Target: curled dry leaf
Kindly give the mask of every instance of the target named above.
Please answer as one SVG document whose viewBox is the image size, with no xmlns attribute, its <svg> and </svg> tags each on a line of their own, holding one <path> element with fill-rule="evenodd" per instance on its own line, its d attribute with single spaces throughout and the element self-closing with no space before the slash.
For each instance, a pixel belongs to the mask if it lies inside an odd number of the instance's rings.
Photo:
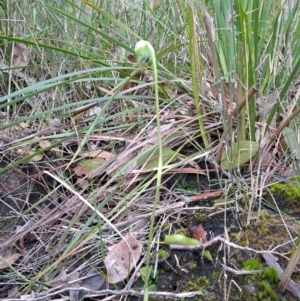
<svg viewBox="0 0 300 301">
<path fill-rule="evenodd" d="M 124 236 L 124 240 L 121 240 L 118 244 L 114 245 L 110 251 L 107 255 L 104 261 L 107 272 L 107 281 L 110 283 L 117 283 L 127 278 L 130 272 L 136 264 L 140 257 L 142 253 L 142 245 L 133 234 L 128 234 Z"/>
<path fill-rule="evenodd" d="M 24 44 L 20 43 L 16 43 L 14 44 L 13 53 L 13 67 L 22 67 L 15 70 L 15 73 L 17 73 L 22 70 L 23 67 L 27 65 L 28 61 L 28 53 L 27 46 Z"/>
<path fill-rule="evenodd" d="M 18 260 L 21 255 L 22 254 L 15 254 L 11 255 L 5 258 L 0 257 L 0 269 L 4 269 L 8 267 L 8 266 L 13 264 Z"/>
<path fill-rule="evenodd" d="M 93 151 L 86 152 L 82 154 L 83 157 L 100 158 L 107 159 L 105 160 L 110 159 L 113 157 L 113 154 L 109 152 L 100 150 L 91 150 Z"/>
<path fill-rule="evenodd" d="M 192 237 L 202 242 L 203 243 L 207 243 L 207 237 L 206 239 L 207 232 L 206 232 L 201 224 L 200 224 L 196 226 L 191 226 L 187 227 L 189 233 L 191 237 Z"/>
<path fill-rule="evenodd" d="M 228 100 L 230 99 L 225 98 L 225 105 L 227 113 L 229 116 L 232 115 L 236 108 L 236 103 L 232 101 Z"/>
</svg>

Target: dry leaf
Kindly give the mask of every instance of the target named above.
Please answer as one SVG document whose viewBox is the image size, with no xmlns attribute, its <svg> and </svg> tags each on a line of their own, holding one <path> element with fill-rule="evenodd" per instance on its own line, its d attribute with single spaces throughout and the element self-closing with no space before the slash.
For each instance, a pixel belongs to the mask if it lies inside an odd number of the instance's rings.
<svg viewBox="0 0 300 301">
<path fill-rule="evenodd" d="M 13 67 L 22 67 L 20 68 L 15 69 L 15 74 L 22 70 L 27 64 L 28 62 L 28 53 L 27 46 L 24 44 L 19 43 L 15 43 L 13 49 L 13 58 L 12 63 L 13 61 Z"/>
<path fill-rule="evenodd" d="M 187 227 L 187 228 L 189 232 L 190 236 L 196 239 L 201 241 L 203 243 L 207 243 L 207 237 L 206 239 L 207 232 L 206 232 L 201 224 L 198 224 L 200 225 L 189 227 L 191 226 Z"/>
<path fill-rule="evenodd" d="M 13 150 L 15 154 L 21 157 L 24 157 L 29 156 L 35 154 L 36 151 L 34 150 L 29 149 L 25 148 L 18 148 Z M 30 161 L 34 162 L 41 161 L 43 158 L 43 154 L 37 154 L 37 155 L 31 158 L 30 157 Z"/>
<path fill-rule="evenodd" d="M 236 108 L 236 103 L 232 101 L 228 100 L 230 99 L 225 98 L 225 102 L 227 113 L 229 116 L 232 115 Z"/>
<path fill-rule="evenodd" d="M 0 269 L 4 269 L 8 267 L 8 266 L 13 264 L 18 260 L 21 255 L 22 254 L 15 254 L 11 255 L 5 258 L 0 257 Z"/>
<path fill-rule="evenodd" d="M 28 128 L 28 125 L 24 122 L 22 122 L 14 126 L 12 126 L 12 128 L 14 131 L 18 131 Z"/>
<path fill-rule="evenodd" d="M 94 268 L 91 268 L 85 277 L 84 281 L 83 279 L 82 282 L 82 286 L 91 290 L 98 290 L 104 285 L 105 285 L 106 280 L 105 279 L 102 275 L 96 272 Z"/>
<path fill-rule="evenodd" d="M 85 189 L 88 188 L 90 186 L 90 182 L 86 179 L 80 178 L 78 178 L 76 182 L 77 185 L 80 185 L 78 186 Z"/>
<path fill-rule="evenodd" d="M 110 283 L 117 283 L 127 278 L 130 272 L 136 264 L 140 257 L 142 253 L 142 246 L 140 242 L 136 238 L 133 234 L 128 234 L 124 237 L 125 241 L 121 240 L 118 244 L 114 245 L 113 247 L 107 255 L 104 261 L 107 271 L 107 281 Z M 130 246 L 130 249 L 127 247 Z"/>
<path fill-rule="evenodd" d="M 82 154 L 83 157 L 102 158 L 107 160 L 108 159 L 112 158 L 113 156 L 113 154 L 109 152 L 100 150 L 94 150 L 92 151 L 86 152 Z"/>
<path fill-rule="evenodd" d="M 41 161 L 43 158 L 43 154 L 38 154 L 33 157 L 29 159 L 31 160 L 29 161 L 36 162 Z M 29 151 L 28 155 L 32 155 L 36 152 L 33 150 L 29 150 Z"/>
<path fill-rule="evenodd" d="M 96 158 L 98 157 L 91 159 L 85 159 L 79 162 L 77 166 L 74 169 L 75 174 L 80 177 L 83 176 L 89 175 L 89 176 L 93 177 L 97 176 L 97 173 L 93 173 L 98 167 L 105 163 L 105 160 L 102 158 Z"/>
<path fill-rule="evenodd" d="M 46 148 L 51 146 L 51 142 L 48 140 L 43 140 L 39 141 L 39 146 L 42 148 Z"/>
</svg>

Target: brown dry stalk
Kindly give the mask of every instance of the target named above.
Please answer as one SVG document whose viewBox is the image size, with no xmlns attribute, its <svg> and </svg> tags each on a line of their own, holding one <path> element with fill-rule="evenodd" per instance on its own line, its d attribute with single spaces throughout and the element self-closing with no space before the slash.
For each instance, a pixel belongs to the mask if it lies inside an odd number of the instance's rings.
<svg viewBox="0 0 300 301">
<path fill-rule="evenodd" d="M 299 107 L 295 109 L 294 110 L 291 115 L 286 118 L 278 127 L 275 132 L 270 138 L 267 144 L 267 146 L 266 148 L 268 149 L 274 141 L 281 133 L 286 126 L 287 126 L 289 122 L 295 118 L 300 112 L 300 107 Z"/>
</svg>

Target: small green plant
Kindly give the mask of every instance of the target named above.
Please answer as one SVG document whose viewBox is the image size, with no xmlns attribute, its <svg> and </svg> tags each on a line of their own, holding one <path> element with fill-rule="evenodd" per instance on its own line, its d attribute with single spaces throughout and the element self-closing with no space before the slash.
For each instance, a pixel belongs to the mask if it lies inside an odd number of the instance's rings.
<svg viewBox="0 0 300 301">
<path fill-rule="evenodd" d="M 270 283 L 274 284 L 278 283 L 279 280 L 277 272 L 275 268 L 266 267 L 263 271 L 262 276 L 263 279 L 268 281 Z"/>
<path fill-rule="evenodd" d="M 245 279 L 245 283 L 247 283 L 250 278 L 253 283 L 257 283 L 258 291 L 256 295 L 257 299 L 260 300 L 267 300 L 274 301 L 278 300 L 278 297 L 272 286 L 278 283 L 278 279 L 277 272 L 274 268 L 265 267 L 265 269 L 262 264 L 259 260 L 258 258 L 253 258 L 244 262 L 243 265 L 244 270 L 262 270 L 262 273 L 256 274 L 250 276 L 246 276 Z"/>
<path fill-rule="evenodd" d="M 260 284 L 261 288 L 261 290 L 262 291 L 258 292 L 257 296 L 259 300 L 263 300 L 276 301 L 278 300 L 278 297 L 272 288 L 270 284 L 266 281 L 262 281 Z"/>
<path fill-rule="evenodd" d="M 257 258 L 253 258 L 248 260 L 243 263 L 243 269 L 246 270 L 261 270 L 263 267 L 259 260 Z"/>
<path fill-rule="evenodd" d="M 156 289 L 156 285 L 158 278 L 158 273 L 153 267 L 149 267 L 145 266 L 140 269 L 140 274 L 143 281 L 145 284 L 147 281 L 147 285 L 148 291 L 155 291 Z"/>
<path fill-rule="evenodd" d="M 176 184 L 176 186 L 177 188 L 185 191 L 192 192 L 196 191 L 197 189 L 196 185 L 190 183 L 186 180 L 180 176 L 177 176 L 178 180 Z"/>
<path fill-rule="evenodd" d="M 196 282 L 199 286 L 203 287 L 207 287 L 208 286 L 210 282 L 209 281 L 205 276 L 203 276 L 199 277 L 197 280 L 196 278 Z"/>
<path fill-rule="evenodd" d="M 158 151 L 157 174 L 156 187 L 152 213 L 151 217 L 150 226 L 146 259 L 146 268 L 149 273 L 150 271 L 149 267 L 150 259 L 150 255 L 151 243 L 153 238 L 154 232 L 154 225 L 155 219 L 156 209 L 160 195 L 160 189 L 162 177 L 163 159 L 163 151 L 161 131 L 160 122 L 160 107 L 158 89 L 158 72 L 157 67 L 156 56 L 155 51 L 152 45 L 147 41 L 142 40 L 137 42 L 134 50 L 137 62 L 141 64 L 145 68 L 146 65 L 151 62 L 153 66 L 155 97 L 156 122 L 157 130 Z M 144 301 L 148 301 L 148 281 L 149 277 L 145 277 L 145 290 Z"/>
</svg>

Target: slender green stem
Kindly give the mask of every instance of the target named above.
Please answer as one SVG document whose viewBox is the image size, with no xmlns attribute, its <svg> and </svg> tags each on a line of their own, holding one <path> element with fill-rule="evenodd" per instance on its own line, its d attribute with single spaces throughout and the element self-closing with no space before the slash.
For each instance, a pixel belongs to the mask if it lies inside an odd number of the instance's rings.
<svg viewBox="0 0 300 301">
<path fill-rule="evenodd" d="M 157 174 L 156 189 L 151 218 L 150 224 L 150 228 L 148 242 L 146 260 L 146 265 L 148 273 L 148 277 L 146 277 L 144 292 L 145 290 L 144 301 L 148 301 L 148 283 L 149 275 L 151 271 L 149 268 L 150 260 L 150 256 L 151 246 L 154 234 L 154 229 L 155 215 L 157 206 L 160 196 L 160 190 L 162 174 L 163 161 L 162 158 L 163 154 L 162 153 L 162 140 L 160 128 L 160 108 L 158 90 L 158 73 L 157 69 L 156 56 L 153 50 L 152 55 L 153 66 L 155 89 L 155 100 L 156 116 L 157 130 L 157 134 L 159 153 L 158 167 Z"/>
</svg>

